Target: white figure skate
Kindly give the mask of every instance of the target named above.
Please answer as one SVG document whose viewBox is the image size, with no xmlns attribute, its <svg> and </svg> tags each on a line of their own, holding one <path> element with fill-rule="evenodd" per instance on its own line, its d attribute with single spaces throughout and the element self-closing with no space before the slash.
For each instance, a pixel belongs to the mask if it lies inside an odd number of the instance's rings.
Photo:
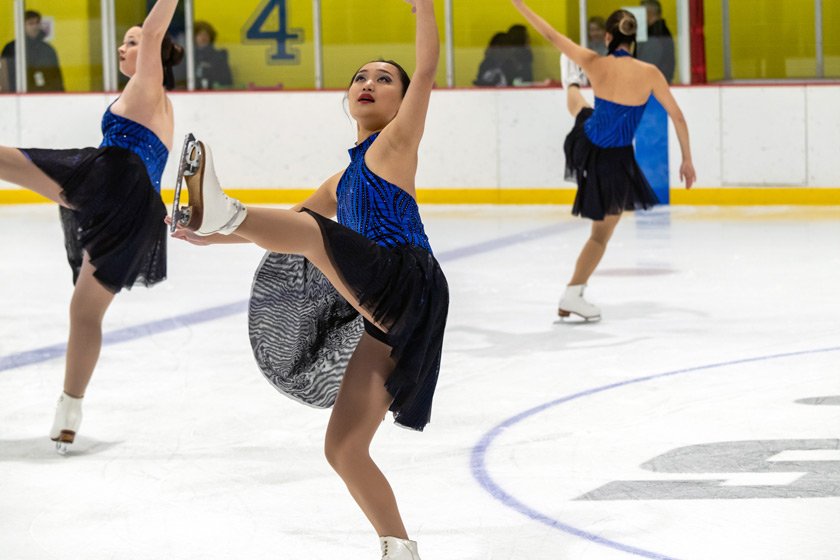
<svg viewBox="0 0 840 560">
<path fill-rule="evenodd" d="M 177 224 L 201 236 L 205 236 L 217 233 L 228 235 L 234 232 L 244 220 L 247 215 L 247 208 L 240 202 L 227 196 L 222 190 L 215 171 L 211 150 L 206 144 L 195 139 L 190 133 L 186 138 L 179 169 L 179 174 L 176 185 L 176 196 L 173 208 L 172 232 Z M 189 206 L 180 206 L 180 187 L 182 179 L 186 181 L 189 197 Z"/>
<path fill-rule="evenodd" d="M 583 297 L 583 293 L 586 285 L 568 285 L 558 305 L 558 314 L 562 319 L 568 317 L 572 314 L 579 316 L 588 322 L 593 322 L 601 320 L 601 310 L 596 306 L 586 301 Z"/>
<path fill-rule="evenodd" d="M 571 85 L 576 85 L 580 87 L 585 87 L 589 85 L 588 79 L 587 78 L 581 67 L 564 54 L 561 54 L 560 60 L 561 74 L 561 82 L 564 89 L 568 89 Z"/>
<path fill-rule="evenodd" d="M 82 419 L 82 412 L 81 408 L 82 398 L 72 397 L 63 392 L 57 403 L 56 411 L 53 425 L 50 433 L 50 437 L 52 441 L 56 442 L 56 450 L 59 454 L 63 455 L 67 453 L 69 445 L 73 444 L 74 440 Z"/>
<path fill-rule="evenodd" d="M 380 541 L 382 552 L 381 560 L 420 560 L 417 544 L 415 541 L 393 537 L 381 537 Z"/>
</svg>

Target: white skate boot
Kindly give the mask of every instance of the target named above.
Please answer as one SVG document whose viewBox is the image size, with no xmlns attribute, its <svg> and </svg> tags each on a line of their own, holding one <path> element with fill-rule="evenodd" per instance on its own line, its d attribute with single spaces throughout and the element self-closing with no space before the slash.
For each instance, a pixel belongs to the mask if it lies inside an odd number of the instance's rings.
<svg viewBox="0 0 840 560">
<path fill-rule="evenodd" d="M 58 401 L 53 425 L 50 434 L 51 440 L 56 442 L 56 451 L 63 455 L 67 453 L 68 447 L 73 443 L 82 419 L 82 412 L 81 408 L 82 398 L 72 397 L 63 392 Z"/>
<path fill-rule="evenodd" d="M 576 85 L 580 87 L 585 87 L 589 85 L 588 79 L 582 69 L 573 61 L 564 54 L 561 54 L 560 60 L 561 74 L 561 82 L 564 89 L 568 89 L 572 85 Z"/>
<path fill-rule="evenodd" d="M 420 560 L 417 543 L 414 541 L 392 537 L 380 537 L 380 541 L 382 552 L 381 560 Z"/>
<path fill-rule="evenodd" d="M 601 310 L 596 306 L 586 301 L 583 297 L 583 293 L 586 285 L 568 285 L 566 290 L 558 305 L 558 315 L 562 318 L 568 317 L 571 313 L 579 316 L 587 321 L 599 321 L 601 318 Z"/>
<path fill-rule="evenodd" d="M 179 170 L 179 183 L 182 175 L 186 181 L 189 194 L 189 207 L 180 207 L 173 221 L 201 236 L 205 236 L 217 233 L 228 235 L 234 232 L 244 220 L 247 214 L 247 208 L 240 202 L 227 196 L 223 191 L 217 178 L 210 148 L 201 141 L 191 140 L 189 135 Z"/>
</svg>

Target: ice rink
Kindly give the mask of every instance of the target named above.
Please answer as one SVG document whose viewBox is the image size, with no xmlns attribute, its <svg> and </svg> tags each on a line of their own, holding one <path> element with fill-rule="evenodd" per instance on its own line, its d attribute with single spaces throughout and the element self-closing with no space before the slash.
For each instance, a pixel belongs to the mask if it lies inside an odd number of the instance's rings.
<svg viewBox="0 0 840 560">
<path fill-rule="evenodd" d="M 635 557 L 690 560 L 837 560 L 840 548 L 840 207 L 666 207 L 624 218 L 585 296 L 604 311 L 600 324 L 556 323 L 556 305 L 590 225 L 559 206 L 424 206 L 422 210 L 430 239 L 449 279 L 452 303 L 440 379 L 431 423 L 423 434 L 396 428 L 389 417 L 375 440 L 373 455 L 393 485 L 409 532 L 419 543 L 423 560 L 610 560 Z M 328 412 L 305 407 L 278 394 L 255 368 L 247 335 L 245 304 L 262 250 L 252 246 L 198 247 L 171 241 L 168 281 L 151 289 L 138 288 L 117 297 L 106 318 L 107 342 L 86 397 L 81 432 L 69 456 L 58 456 L 47 436 L 61 384 L 71 282 L 55 206 L 0 206 L 0 466 L 0 560 L 302 560 L 307 559 L 372 560 L 379 557 L 377 538 L 321 452 Z"/>
</svg>

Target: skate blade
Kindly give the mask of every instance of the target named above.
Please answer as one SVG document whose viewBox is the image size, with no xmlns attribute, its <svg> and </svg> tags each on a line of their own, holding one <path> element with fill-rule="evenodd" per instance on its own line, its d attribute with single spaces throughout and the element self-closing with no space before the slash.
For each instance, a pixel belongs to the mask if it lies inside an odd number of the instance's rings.
<svg viewBox="0 0 840 560">
<path fill-rule="evenodd" d="M 184 173 L 190 204 L 188 207 L 182 207 L 181 212 L 180 225 L 190 230 L 194 231 L 200 228 L 203 216 L 203 199 L 201 190 L 204 179 L 205 162 L 204 157 L 204 144 L 200 141 L 195 141 L 189 154 L 187 164 L 189 171 Z"/>
<path fill-rule="evenodd" d="M 65 455 L 69 450 L 69 446 L 72 445 L 75 439 L 75 432 L 67 430 L 62 430 L 57 438 L 52 438 L 55 443 L 56 451 L 59 455 Z"/>
<path fill-rule="evenodd" d="M 174 233 L 179 225 L 184 227 L 190 220 L 189 207 L 180 205 L 184 177 L 194 175 L 199 169 L 201 158 L 201 151 L 197 141 L 191 132 L 185 138 L 181 154 L 172 207 L 172 220 L 170 226 L 170 233 Z"/>
<path fill-rule="evenodd" d="M 587 317 L 577 313 L 563 310 L 558 310 L 559 319 L 554 324 L 572 324 L 595 323 L 601 321 L 601 315 L 591 317 Z"/>
</svg>

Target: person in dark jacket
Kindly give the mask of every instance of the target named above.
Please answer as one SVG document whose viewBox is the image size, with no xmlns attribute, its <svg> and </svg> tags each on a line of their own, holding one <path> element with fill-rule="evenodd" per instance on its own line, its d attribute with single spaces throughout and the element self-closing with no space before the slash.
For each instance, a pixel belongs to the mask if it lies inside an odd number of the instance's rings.
<svg viewBox="0 0 840 560">
<path fill-rule="evenodd" d="M 647 12 L 648 40 L 637 44 L 636 55 L 638 59 L 655 65 L 663 74 L 670 84 L 673 80 L 675 69 L 675 47 L 673 38 L 662 15 L 661 3 L 657 0 L 642 0 L 641 5 L 645 7 Z"/>
<path fill-rule="evenodd" d="M 25 47 L 27 67 L 27 92 L 65 91 L 57 54 L 54 48 L 43 40 L 46 36 L 41 26 L 42 18 L 41 13 L 34 11 L 25 11 Z M 2 63 L 2 69 L 6 72 L 5 81 L 9 91 L 16 91 L 15 40 L 5 45 L 0 56 Z"/>
<path fill-rule="evenodd" d="M 212 89 L 229 88 L 233 83 L 231 70 L 228 61 L 228 50 L 215 48 L 216 31 L 210 23 L 203 21 L 197 21 L 194 28 L 195 54 L 195 69 L 196 89 Z"/>
</svg>

